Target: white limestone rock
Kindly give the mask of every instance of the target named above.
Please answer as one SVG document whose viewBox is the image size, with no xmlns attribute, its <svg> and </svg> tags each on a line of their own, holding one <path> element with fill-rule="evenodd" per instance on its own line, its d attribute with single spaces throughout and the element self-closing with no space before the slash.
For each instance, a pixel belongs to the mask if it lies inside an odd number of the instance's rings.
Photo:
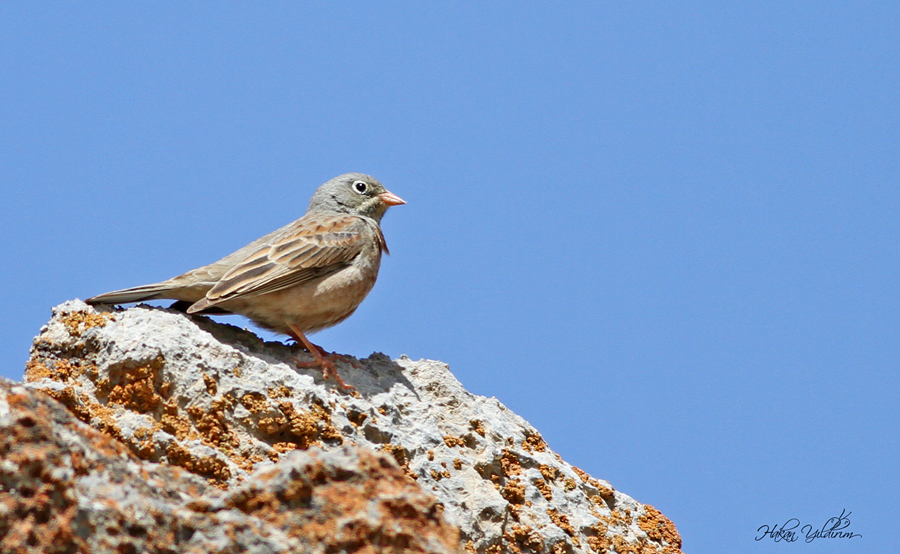
<svg viewBox="0 0 900 554">
<path fill-rule="evenodd" d="M 319 369 L 298 369 L 286 362 L 292 355 L 312 359 L 303 350 L 260 339 L 248 331 L 167 310 L 142 306 L 124 310 L 96 309 L 76 300 L 55 307 L 53 317 L 35 340 L 25 377 L 32 387 L 44 390 L 68 406 L 80 419 L 124 442 L 135 454 L 146 461 L 180 466 L 225 489 L 243 486 L 251 472 L 277 466 L 289 451 L 319 447 L 333 451 L 347 444 L 391 453 L 412 479 L 441 502 L 446 520 L 461 529 L 463 546 L 469 551 L 592 552 L 619 550 L 679 552 L 680 540 L 672 524 L 664 516 L 561 460 L 532 426 L 496 399 L 469 394 L 443 363 L 429 360 L 391 359 L 376 353 L 361 361 L 361 370 L 348 363 L 338 363 L 338 371 L 357 391 L 346 391 L 330 380 L 324 382 Z"/>
</svg>

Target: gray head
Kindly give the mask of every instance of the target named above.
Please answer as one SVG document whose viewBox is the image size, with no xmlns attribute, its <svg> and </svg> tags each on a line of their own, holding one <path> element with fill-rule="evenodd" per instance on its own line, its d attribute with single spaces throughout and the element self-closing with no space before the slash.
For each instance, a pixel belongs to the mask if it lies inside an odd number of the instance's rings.
<svg viewBox="0 0 900 554">
<path fill-rule="evenodd" d="M 359 173 L 347 173 L 334 178 L 320 186 L 315 192 L 310 201 L 307 213 L 328 212 L 347 213 L 366 216 L 379 222 L 389 206 L 405 204 L 405 201 L 387 190 L 380 182 L 371 176 Z"/>
</svg>

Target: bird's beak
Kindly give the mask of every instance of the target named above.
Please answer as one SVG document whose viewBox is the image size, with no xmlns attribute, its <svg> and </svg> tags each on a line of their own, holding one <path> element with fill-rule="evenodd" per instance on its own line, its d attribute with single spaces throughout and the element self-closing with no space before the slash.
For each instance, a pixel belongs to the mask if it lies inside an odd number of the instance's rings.
<svg viewBox="0 0 900 554">
<path fill-rule="evenodd" d="M 388 191 L 387 191 L 377 196 L 388 206 L 401 205 L 407 203 L 402 199 L 396 195 Z"/>
</svg>

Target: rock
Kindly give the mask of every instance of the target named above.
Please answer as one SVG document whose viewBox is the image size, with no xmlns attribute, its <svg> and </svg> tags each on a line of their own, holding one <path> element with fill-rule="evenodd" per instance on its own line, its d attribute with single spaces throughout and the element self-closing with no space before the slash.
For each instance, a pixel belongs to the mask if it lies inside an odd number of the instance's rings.
<svg viewBox="0 0 900 554">
<path fill-rule="evenodd" d="M 297 369 L 284 363 L 292 355 L 311 360 L 307 353 L 280 343 L 265 342 L 246 330 L 158 308 L 140 306 L 126 310 L 95 309 L 77 300 L 55 307 L 53 317 L 36 338 L 26 370 L 27 387 L 6 394 L 24 396 L 29 389 L 47 392 L 93 429 L 78 427 L 85 456 L 101 456 L 101 451 L 91 451 L 92 440 L 116 451 L 123 476 L 121 492 L 98 466 L 67 479 L 80 518 L 88 521 L 109 498 L 153 503 L 163 515 L 153 528 L 177 538 L 184 520 L 181 513 L 227 521 L 241 528 L 239 533 L 197 531 L 208 543 L 179 542 L 173 551 L 231 548 L 276 552 L 302 543 L 302 551 L 402 550 L 436 552 L 458 548 L 472 552 L 679 552 L 681 541 L 673 524 L 651 506 L 643 505 L 565 462 L 551 450 L 534 428 L 495 399 L 469 394 L 441 362 L 374 355 L 353 364 L 339 363 L 340 375 L 357 389 L 349 392 L 322 378 L 319 369 Z M 62 414 L 57 410 L 43 432 L 46 448 L 62 451 Z M 121 525 L 131 525 L 143 511 L 121 512 Z M 84 541 L 99 541 L 74 524 L 67 526 Z M 0 529 L 1 540 L 20 540 L 24 534 Z M 0 420 L 15 429 L 22 425 L 3 418 L 0 402 Z M 51 410 L 49 401 L 32 399 L 32 403 Z M 3 464 L 13 460 L 3 451 Z M 77 427 L 66 419 L 65 430 Z M 320 483 L 313 475 L 329 475 Z"/>
<path fill-rule="evenodd" d="M 2 380 L 0 386 L 0 551 L 6 553 L 147 552 L 249 552 L 254 553 L 355 551 L 368 544 L 378 549 L 411 552 L 446 553 L 458 551 L 459 531 L 442 520 L 438 503 L 408 478 L 391 457 L 368 449 L 346 445 L 332 451 L 314 450 L 289 452 L 279 462 L 256 470 L 244 483 L 224 492 L 199 476 L 175 466 L 142 461 L 119 441 L 78 421 L 60 404 L 37 391 Z"/>
</svg>

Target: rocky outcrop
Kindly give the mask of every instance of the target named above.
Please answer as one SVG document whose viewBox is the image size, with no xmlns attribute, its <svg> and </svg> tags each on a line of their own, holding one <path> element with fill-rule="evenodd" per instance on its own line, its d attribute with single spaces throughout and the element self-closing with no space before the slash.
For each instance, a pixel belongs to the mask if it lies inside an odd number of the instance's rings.
<svg viewBox="0 0 900 554">
<path fill-rule="evenodd" d="M 306 353 L 279 343 L 265 343 L 249 331 L 166 310 L 141 306 L 125 310 L 103 311 L 74 300 L 58 307 L 34 343 L 26 371 L 27 386 L 0 386 L 0 423 L 4 437 L 0 452 L 0 506 L 16 524 L 0 528 L 0 551 L 15 551 L 35 541 L 50 552 L 57 543 L 99 551 L 251 551 L 574 552 L 680 553 L 680 539 L 672 523 L 651 506 L 643 505 L 560 459 L 531 426 L 496 400 L 469 394 L 441 362 L 374 355 L 353 364 L 338 364 L 342 376 L 356 391 L 343 390 L 315 369 L 298 369 L 284 362 L 290 357 L 311 358 Z M 83 425 L 34 390 L 41 390 L 62 403 Z"/>
</svg>

